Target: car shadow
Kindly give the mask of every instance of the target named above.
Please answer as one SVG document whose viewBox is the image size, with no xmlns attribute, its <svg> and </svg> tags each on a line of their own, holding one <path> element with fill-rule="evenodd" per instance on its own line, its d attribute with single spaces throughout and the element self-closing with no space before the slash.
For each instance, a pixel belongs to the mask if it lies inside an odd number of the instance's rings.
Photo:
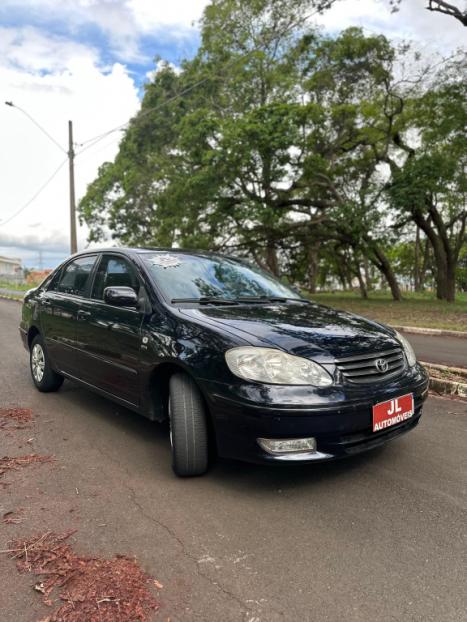
<svg viewBox="0 0 467 622">
<path fill-rule="evenodd" d="M 111 423 L 113 427 L 121 427 L 128 435 L 146 440 L 154 436 L 154 442 L 162 444 L 169 440 L 169 433 L 168 424 L 154 422 L 139 414 L 71 381 L 67 379 L 57 395 L 72 408 L 80 408 L 86 410 L 86 416 L 97 418 L 104 423 Z"/>
<path fill-rule="evenodd" d="M 369 469 L 383 458 L 382 454 L 391 450 L 392 443 L 363 453 L 330 462 L 300 464 L 256 464 L 219 458 L 212 464 L 205 477 L 177 480 L 181 482 L 190 482 L 191 489 L 199 486 L 202 490 L 207 483 L 256 495 L 271 492 L 277 493 L 277 489 L 289 490 L 335 480 L 345 480 L 349 477 Z M 122 434 L 128 435 L 138 443 L 150 444 L 153 448 L 151 452 L 154 468 L 161 468 L 161 461 L 167 460 L 167 471 L 171 473 L 170 465 L 169 428 L 166 422 L 161 424 L 153 422 L 134 412 L 69 381 L 64 384 L 57 396 L 72 408 L 84 409 L 88 418 L 98 420 L 104 425 L 111 424 L 113 429 L 120 428 Z M 129 472 L 137 468 L 135 463 L 126 465 Z M 121 459 L 131 460 L 126 453 Z M 88 432 L 92 433 L 91 425 Z"/>
<path fill-rule="evenodd" d="M 246 490 L 253 491 L 255 495 L 280 490 L 291 490 L 334 481 L 346 481 L 351 477 L 368 470 L 382 458 L 382 454 L 389 450 L 389 446 L 381 446 L 370 451 L 336 460 L 318 463 L 295 463 L 291 464 L 283 463 L 267 464 L 263 465 L 238 462 L 231 460 L 220 460 L 213 465 L 208 475 L 211 479 L 238 490 Z"/>
</svg>

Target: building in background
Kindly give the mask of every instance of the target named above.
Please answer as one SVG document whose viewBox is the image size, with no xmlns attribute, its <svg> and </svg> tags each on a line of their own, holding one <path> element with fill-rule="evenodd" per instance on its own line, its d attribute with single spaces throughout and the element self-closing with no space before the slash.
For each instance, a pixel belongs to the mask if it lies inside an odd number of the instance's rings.
<svg viewBox="0 0 467 622">
<path fill-rule="evenodd" d="M 2 280 L 14 283 L 22 283 L 24 280 L 23 266 L 21 260 L 22 259 L 3 256 L 0 256 L 0 280 Z"/>
</svg>

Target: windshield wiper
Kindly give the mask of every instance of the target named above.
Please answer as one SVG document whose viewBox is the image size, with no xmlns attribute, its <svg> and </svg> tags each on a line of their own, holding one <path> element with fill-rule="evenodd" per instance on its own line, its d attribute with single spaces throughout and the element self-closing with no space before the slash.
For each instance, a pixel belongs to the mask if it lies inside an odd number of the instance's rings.
<svg viewBox="0 0 467 622">
<path fill-rule="evenodd" d="M 229 305 L 235 305 L 239 303 L 235 300 L 231 299 L 214 297 L 208 296 L 203 296 L 199 298 L 176 298 L 171 300 L 171 304 L 184 303 L 212 304 Z"/>
<path fill-rule="evenodd" d="M 292 301 L 299 302 L 307 304 L 309 301 L 305 299 L 301 298 L 296 298 L 277 296 L 244 296 L 235 298 L 235 301 L 240 302 L 264 303 L 275 302 L 284 302 Z"/>
</svg>

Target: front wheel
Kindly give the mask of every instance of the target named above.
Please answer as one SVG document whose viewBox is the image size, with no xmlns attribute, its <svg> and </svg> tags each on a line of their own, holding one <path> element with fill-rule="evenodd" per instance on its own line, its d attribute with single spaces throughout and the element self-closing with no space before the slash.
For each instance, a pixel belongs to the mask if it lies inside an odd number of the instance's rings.
<svg viewBox="0 0 467 622">
<path fill-rule="evenodd" d="M 183 373 L 176 373 L 170 379 L 169 406 L 170 430 L 170 437 L 172 449 L 172 467 L 176 475 L 183 477 L 197 476 L 205 473 L 208 467 L 208 437 L 207 414 L 203 399 L 194 381 L 187 375 Z"/>
<path fill-rule="evenodd" d="M 32 342 L 30 352 L 30 368 L 33 381 L 38 390 L 42 392 L 50 392 L 58 390 L 62 384 L 64 380 L 63 376 L 59 375 L 52 369 L 44 342 L 41 336 L 37 335 Z"/>
</svg>

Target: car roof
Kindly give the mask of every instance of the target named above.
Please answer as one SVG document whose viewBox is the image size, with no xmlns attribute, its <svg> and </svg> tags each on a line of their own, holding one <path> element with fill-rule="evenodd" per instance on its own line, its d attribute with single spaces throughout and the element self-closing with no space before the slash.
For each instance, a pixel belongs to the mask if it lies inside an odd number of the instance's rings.
<svg viewBox="0 0 467 622">
<path fill-rule="evenodd" d="M 163 252 L 175 254 L 184 254 L 204 256 L 208 255 L 213 256 L 223 256 L 223 254 L 218 252 L 199 249 L 185 249 L 166 247 L 119 247 L 116 246 L 112 247 L 103 247 L 89 248 L 69 256 L 66 260 L 67 261 L 72 258 L 77 258 L 84 255 L 99 253 L 117 253 L 129 255 L 140 254 L 148 254 L 156 252 Z"/>
</svg>

